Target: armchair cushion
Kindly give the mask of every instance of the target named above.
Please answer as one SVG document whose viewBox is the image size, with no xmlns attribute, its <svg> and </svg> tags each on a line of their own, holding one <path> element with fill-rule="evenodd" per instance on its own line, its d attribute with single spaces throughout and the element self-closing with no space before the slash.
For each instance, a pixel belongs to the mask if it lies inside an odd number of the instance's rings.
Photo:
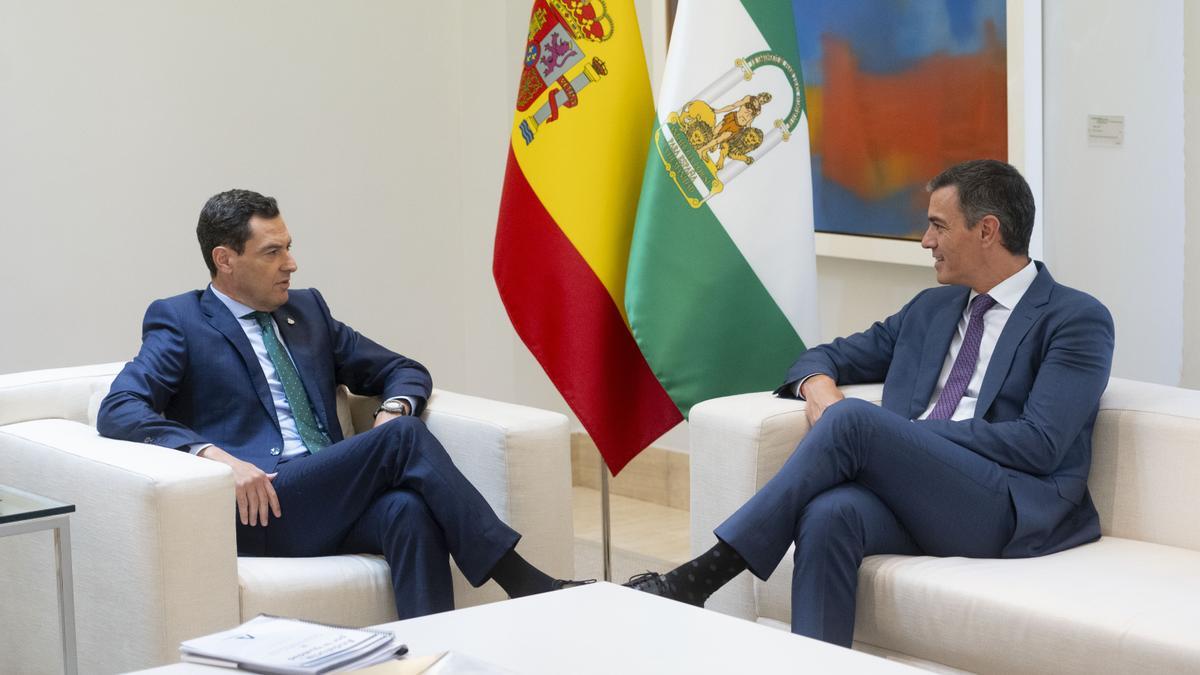
<svg viewBox="0 0 1200 675">
<path fill-rule="evenodd" d="M 1100 541 L 1044 557 L 1004 560 L 885 555 L 867 557 L 860 569 L 855 640 L 973 672 L 1005 672 L 1023 664 L 1028 670 L 1067 673 L 1126 672 L 1185 672 L 1200 663 L 1200 642 L 1195 637 L 1196 626 L 1200 626 L 1200 574 L 1200 552 L 1127 539 L 1104 537 Z M 790 552 L 767 583 L 755 582 L 756 599 L 761 616 L 790 624 L 790 583 L 793 566 Z"/>
<path fill-rule="evenodd" d="M 309 558 L 267 558 L 239 557 L 237 563 L 241 620 L 247 620 L 263 613 L 282 616 L 306 618 L 336 625 L 361 626 L 395 621 L 397 617 L 388 564 L 380 555 L 338 555 Z"/>
</svg>

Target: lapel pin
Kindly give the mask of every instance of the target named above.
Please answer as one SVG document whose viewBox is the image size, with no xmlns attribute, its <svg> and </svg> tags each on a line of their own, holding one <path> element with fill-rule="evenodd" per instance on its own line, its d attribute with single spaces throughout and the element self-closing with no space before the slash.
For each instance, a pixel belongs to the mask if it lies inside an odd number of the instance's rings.
<svg viewBox="0 0 1200 675">
<path fill-rule="evenodd" d="M 287 323 L 290 325 L 294 325 L 295 324 L 295 320 L 291 317 L 289 316 L 287 319 Z"/>
</svg>

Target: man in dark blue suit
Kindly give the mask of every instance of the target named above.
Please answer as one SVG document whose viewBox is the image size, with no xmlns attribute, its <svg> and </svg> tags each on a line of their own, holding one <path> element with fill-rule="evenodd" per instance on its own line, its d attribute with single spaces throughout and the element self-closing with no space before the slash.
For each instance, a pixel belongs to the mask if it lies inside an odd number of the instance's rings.
<svg viewBox="0 0 1200 675">
<path fill-rule="evenodd" d="M 939 287 L 923 291 L 895 314 L 860 333 L 808 350 L 796 361 L 776 395 L 804 399 L 811 429 L 778 473 L 756 495 L 714 531 L 719 543 L 706 553 L 667 574 L 645 574 L 630 580 L 635 588 L 699 605 L 717 588 L 745 569 L 765 581 L 793 542 L 796 546 L 792 596 L 792 632 L 847 646 L 852 643 L 858 566 L 866 555 L 885 553 L 920 555 L 1015 558 L 1050 554 L 1099 538 L 1099 519 L 1087 490 L 1093 426 L 1110 371 L 1114 337 L 1111 315 L 1097 299 L 1056 283 L 1044 265 L 1027 257 L 1035 207 L 1029 186 L 1014 168 L 999 161 L 981 160 L 956 165 L 931 180 L 928 225 L 921 246 L 932 251 Z M 884 381 L 882 407 L 844 398 L 837 385 Z"/>
<path fill-rule="evenodd" d="M 500 520 L 418 417 L 431 392 L 431 378 L 423 365 L 383 348 L 334 318 L 317 290 L 288 290 L 297 265 L 290 251 L 292 241 L 274 199 L 246 190 L 233 190 L 211 197 L 201 212 L 196 232 L 212 279 L 208 288 L 153 302 L 144 316 L 142 349 L 116 378 L 100 409 L 97 425 L 101 435 L 186 451 L 230 466 L 236 482 L 238 554 L 254 556 L 316 556 L 340 553 L 382 553 L 390 564 L 398 614 L 403 619 L 454 608 L 448 553 L 474 586 L 493 578 L 513 598 L 574 584 L 550 578 L 524 560 L 514 549 L 520 536 Z M 383 396 L 372 430 L 343 440 L 336 412 L 335 388 L 341 383 L 357 394 Z"/>
</svg>

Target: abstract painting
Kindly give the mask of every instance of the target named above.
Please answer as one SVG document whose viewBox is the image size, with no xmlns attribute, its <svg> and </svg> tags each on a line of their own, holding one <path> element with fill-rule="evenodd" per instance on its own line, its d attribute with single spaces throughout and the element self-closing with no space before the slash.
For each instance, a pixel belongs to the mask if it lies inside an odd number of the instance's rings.
<svg viewBox="0 0 1200 675">
<path fill-rule="evenodd" d="M 815 230 L 822 232 L 918 240 L 926 227 L 926 182 L 944 168 L 959 161 L 976 158 L 1007 159 L 1006 1 L 1002 0 L 792 0 L 808 106 L 813 177 Z"/>
</svg>

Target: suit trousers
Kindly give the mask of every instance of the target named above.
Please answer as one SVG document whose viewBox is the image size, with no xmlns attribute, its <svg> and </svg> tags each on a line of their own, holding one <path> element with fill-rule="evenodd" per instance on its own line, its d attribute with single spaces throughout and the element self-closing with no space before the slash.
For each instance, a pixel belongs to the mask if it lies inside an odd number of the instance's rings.
<svg viewBox="0 0 1200 675">
<path fill-rule="evenodd" d="M 402 417 L 311 454 L 279 464 L 274 484 L 283 516 L 271 519 L 267 528 L 251 528 L 238 523 L 239 554 L 299 557 L 330 555 L 340 553 L 382 553 L 390 565 L 398 617 L 402 619 L 453 609 L 453 594 L 447 555 L 451 556 L 470 583 L 476 586 L 486 582 L 499 559 L 514 548 L 521 536 L 502 522 L 477 490 L 455 466 L 443 447 L 418 417 Z"/>
<path fill-rule="evenodd" d="M 792 632 L 849 647 L 853 638 L 858 569 L 865 556 L 886 553 L 945 556 L 997 557 L 1015 530 L 1015 512 L 1008 490 L 1006 470 L 998 464 L 922 428 L 922 424 L 861 400 L 847 399 L 829 407 L 778 472 L 759 492 L 714 531 L 717 537 L 743 556 L 751 573 L 765 581 L 794 542 L 795 546 L 792 592 Z"/>
</svg>

